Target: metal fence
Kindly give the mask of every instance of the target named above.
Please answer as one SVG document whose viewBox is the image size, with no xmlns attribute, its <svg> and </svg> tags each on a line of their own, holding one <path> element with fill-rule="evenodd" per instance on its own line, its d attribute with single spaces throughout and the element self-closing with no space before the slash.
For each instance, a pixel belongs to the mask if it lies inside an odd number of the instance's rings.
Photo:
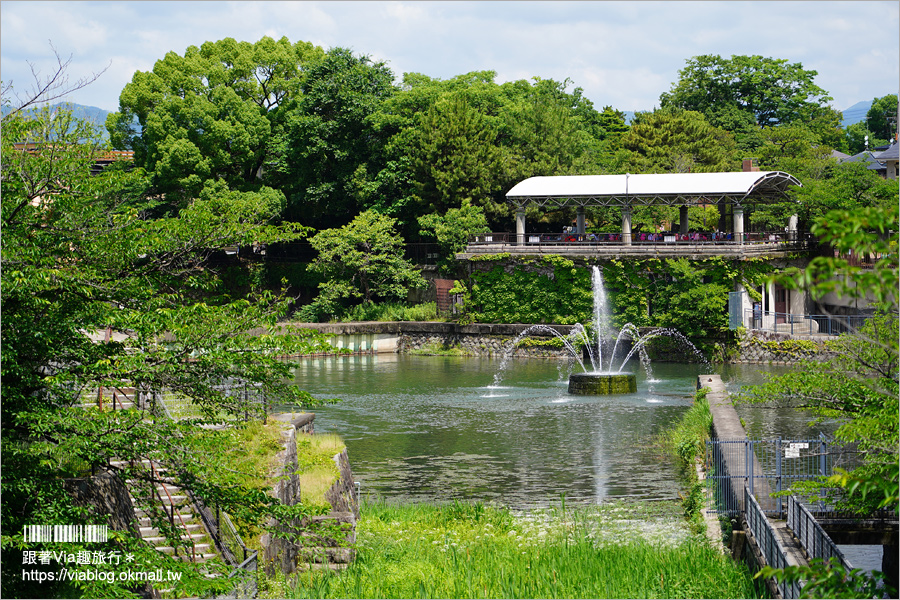
<svg viewBox="0 0 900 600">
<path fill-rule="evenodd" d="M 756 330 L 770 331 L 795 335 L 818 335 L 835 336 L 845 333 L 852 333 L 860 329 L 873 315 L 809 315 L 767 311 L 757 311 L 748 308 L 744 309 L 743 324 L 747 329 Z"/>
<path fill-rule="evenodd" d="M 630 244 L 635 245 L 656 246 L 690 245 L 729 246 L 744 244 L 778 244 L 790 249 L 806 248 L 813 239 L 810 234 L 803 232 L 744 232 L 742 240 L 737 240 L 731 232 L 693 232 L 685 234 L 672 232 L 650 233 L 637 231 L 631 233 Z M 521 235 L 509 232 L 494 232 L 470 237 L 468 245 L 474 247 L 485 245 L 517 245 L 520 239 L 526 245 L 539 246 L 548 246 L 572 244 L 613 245 L 623 245 L 623 236 L 622 232 L 606 233 L 525 233 Z"/>
<path fill-rule="evenodd" d="M 826 561 L 833 557 L 838 559 L 847 573 L 853 568 L 838 547 L 828 535 L 809 510 L 795 495 L 788 497 L 787 508 L 787 526 L 793 533 L 805 550 L 810 559 L 820 558 Z"/>
<path fill-rule="evenodd" d="M 786 550 L 779 541 L 778 537 L 760 504 L 750 489 L 745 487 L 743 497 L 746 508 L 745 517 L 749 530 L 756 542 L 768 566 L 778 569 L 788 566 Z M 782 598 L 800 598 L 801 586 L 799 582 L 775 581 Z"/>
<path fill-rule="evenodd" d="M 816 439 L 798 440 L 784 440 L 780 438 L 764 440 L 712 440 L 707 442 L 706 451 L 707 482 L 712 487 L 716 505 L 715 512 L 735 516 L 744 510 L 742 489 L 746 487 L 758 498 L 766 514 L 777 515 L 784 513 L 784 501 L 782 497 L 770 498 L 771 494 L 790 489 L 795 482 L 815 479 L 820 476 L 830 476 L 836 467 L 850 470 L 859 464 L 859 453 L 854 445 L 839 444 L 822 436 Z"/>
</svg>

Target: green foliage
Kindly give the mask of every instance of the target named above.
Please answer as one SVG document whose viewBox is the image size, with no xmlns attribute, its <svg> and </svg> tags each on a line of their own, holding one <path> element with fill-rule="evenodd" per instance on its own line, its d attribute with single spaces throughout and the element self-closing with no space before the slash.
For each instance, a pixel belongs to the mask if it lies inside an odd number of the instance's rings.
<svg viewBox="0 0 900 600">
<path fill-rule="evenodd" d="M 665 173 L 716 172 L 736 170 L 738 165 L 735 142 L 732 135 L 724 130 L 711 125 L 700 112 L 677 109 L 666 109 L 636 115 L 630 129 L 622 138 L 622 146 L 633 153 L 631 168 L 638 173 Z"/>
<path fill-rule="evenodd" d="M 875 98 L 867 113 L 865 122 L 871 132 L 869 147 L 874 147 L 881 144 L 876 143 L 875 140 L 882 141 L 886 144 L 888 140 L 896 139 L 894 137 L 897 132 L 898 96 L 895 94 L 890 94 L 879 98 Z"/>
<path fill-rule="evenodd" d="M 187 47 L 183 56 L 170 51 L 148 72 L 137 71 L 120 95 L 119 111 L 108 116 L 107 125 L 114 147 L 134 150 L 136 163 L 147 170 L 155 187 L 166 196 L 168 202 L 181 205 L 197 195 L 207 186 L 222 180 L 228 188 L 244 192 L 257 191 L 273 130 L 273 123 L 282 104 L 297 93 L 306 63 L 321 55 L 321 49 L 304 42 L 291 43 L 284 37 L 278 41 L 265 37 L 255 43 L 239 42 L 231 38 Z"/>
<path fill-rule="evenodd" d="M 285 313 L 287 299 L 253 288 L 247 298 L 236 300 L 224 292 L 219 270 L 205 261 L 211 249 L 300 239 L 306 232 L 297 225 L 268 226 L 270 206 L 232 197 L 233 202 L 220 201 L 230 193 L 223 188 L 187 203 L 177 214 L 153 219 L 155 200 L 144 198 L 149 187 L 143 170 L 111 169 L 93 177 L 89 170 L 102 148 L 86 127 L 64 112 L 53 118 L 47 111 L 28 117 L 13 111 L 2 122 L 2 302 L 2 468 L 3 596 L 76 595 L 123 597 L 135 595 L 123 583 L 80 583 L 77 590 L 48 586 L 35 591 L 22 581 L 20 559 L 5 560 L 23 550 L 64 549 L 25 543 L 22 530 L 25 524 L 84 524 L 105 522 L 106 516 L 75 505 L 65 490 L 63 479 L 93 466 L 147 484 L 151 475 L 129 467 L 121 471 L 107 465 L 113 460 L 135 461 L 151 458 L 169 466 L 180 482 L 208 501 L 239 510 L 245 519 L 259 522 L 291 512 L 261 490 L 222 482 L 219 455 L 234 449 L 226 443 L 200 453 L 203 442 L 191 425 L 154 420 L 135 410 L 82 409 L 83 395 L 92 396 L 101 385 L 176 391 L 210 421 L 248 409 L 243 400 L 225 394 L 215 385 L 229 378 L 259 385 L 261 393 L 295 405 L 316 404 L 312 397 L 289 383 L 290 366 L 274 357 L 328 346 L 312 333 L 278 330 L 277 319 Z M 146 565 L 185 573 L 176 591 L 185 595 L 215 595 L 231 587 L 226 578 L 208 578 L 224 567 L 211 563 L 202 567 L 165 557 L 123 532 L 102 549 L 134 552 Z M 66 552 L 101 549 L 73 543 Z M 25 151 L 14 145 L 23 142 L 34 144 Z M 108 327 L 111 340 L 100 344 Z"/>
<path fill-rule="evenodd" d="M 835 355 L 826 362 L 806 362 L 799 369 L 778 377 L 748 392 L 747 401 L 798 406 L 811 409 L 821 418 L 838 419 L 842 423 L 834 435 L 840 442 L 857 442 L 865 458 L 863 466 L 846 475 L 816 485 L 830 487 L 838 483 L 845 490 L 832 501 L 841 506 L 866 515 L 884 500 L 897 498 L 898 398 L 900 394 L 897 325 L 898 266 L 896 229 L 898 208 L 894 206 L 887 208 L 868 207 L 849 211 L 832 211 L 817 222 L 814 232 L 839 252 L 869 253 L 877 257 L 874 270 L 862 270 L 849 266 L 845 260 L 826 257 L 816 257 L 804 271 L 793 271 L 777 279 L 790 287 L 808 290 L 815 299 L 829 292 L 852 298 L 866 294 L 875 299 L 877 311 L 857 332 L 843 335 L 827 347 Z"/>
<path fill-rule="evenodd" d="M 462 96 L 455 96 L 436 102 L 422 116 L 411 146 L 413 174 L 416 183 L 416 194 L 429 212 L 443 213 L 467 200 L 483 205 L 495 190 L 496 180 L 494 176 L 499 166 L 499 152 L 494 143 L 497 135 L 490 122 Z"/>
<path fill-rule="evenodd" d="M 483 211 L 480 207 L 472 205 L 468 199 L 463 199 L 460 208 L 449 209 L 443 216 L 438 213 L 433 213 L 419 217 L 418 222 L 423 236 L 434 236 L 441 247 L 443 255 L 438 264 L 439 269 L 445 272 L 452 270 L 456 264 L 454 255 L 465 250 L 470 237 L 490 231 Z"/>
<path fill-rule="evenodd" d="M 785 59 L 776 59 L 759 56 L 732 56 L 729 60 L 717 55 L 701 55 L 687 60 L 685 68 L 679 71 L 679 80 L 669 92 L 661 95 L 661 108 L 673 107 L 702 112 L 710 118 L 720 113 L 724 107 L 732 107 L 751 116 L 756 124 L 762 127 L 807 122 L 835 112 L 826 105 L 831 99 L 825 90 L 813 83 L 817 71 L 804 69 L 800 63 L 790 63 Z"/>
<path fill-rule="evenodd" d="M 370 210 L 359 215 L 349 224 L 340 228 L 320 231 L 309 240 L 319 254 L 312 267 L 323 274 L 326 280 L 319 286 L 320 293 L 315 303 L 327 314 L 339 314 L 342 300 L 359 300 L 368 304 L 377 299 L 404 299 L 409 288 L 423 287 L 425 283 L 421 275 L 403 256 L 403 242 L 394 229 L 395 221 L 391 218 Z"/>
<path fill-rule="evenodd" d="M 703 260 L 673 259 L 654 259 L 604 262 L 601 266 L 614 321 L 611 326 L 620 327 L 629 322 L 639 327 L 672 327 L 696 343 L 706 340 L 730 340 L 727 319 L 727 294 L 737 283 L 761 282 L 775 268 L 763 261 L 732 261 L 721 258 Z M 478 322 L 547 323 L 567 324 L 591 322 L 592 296 L 589 270 L 575 266 L 570 260 L 557 256 L 515 261 L 502 254 L 472 262 L 476 265 L 493 262 L 500 263 L 488 270 L 474 269 L 469 284 L 456 287 L 454 293 L 464 290 L 464 317 Z"/>
<path fill-rule="evenodd" d="M 521 519 L 501 508 L 458 502 L 441 506 L 389 504 L 385 502 L 367 502 L 358 529 L 358 559 L 341 573 L 313 571 L 301 575 L 291 584 L 285 581 L 268 581 L 260 597 L 330 598 L 335 597 L 373 598 L 420 597 L 486 598 L 641 597 L 691 598 L 696 597 L 760 597 L 747 570 L 692 536 L 679 546 L 645 538 L 638 527 L 656 516 L 657 507 L 614 503 L 584 509 L 554 508 Z M 678 515 L 667 512 L 663 518 L 669 522 Z"/>
<path fill-rule="evenodd" d="M 751 221 L 777 229 L 783 228 L 792 214 L 798 215 L 800 229 L 809 227 L 832 210 L 848 210 L 865 207 L 887 207 L 898 204 L 898 186 L 893 182 L 882 178 L 868 168 L 863 162 L 841 164 L 827 170 L 824 177 L 804 179 L 804 186 L 789 189 L 789 200 L 782 203 L 769 204 L 758 207 L 751 215 Z"/>
<path fill-rule="evenodd" d="M 489 271 L 475 271 L 472 275 L 472 286 L 470 292 L 470 304 L 465 304 L 472 318 L 480 322 L 515 323 L 547 323 L 570 324 L 589 321 L 592 303 L 589 271 L 575 268 L 571 261 L 557 257 L 543 257 L 532 261 L 519 261 L 508 270 L 500 264 Z"/>
<path fill-rule="evenodd" d="M 704 458 L 706 442 L 710 439 L 712 424 L 712 416 L 706 395 L 709 388 L 702 388 L 696 392 L 693 403 L 677 424 L 666 432 L 661 439 L 662 446 L 671 454 L 677 457 L 681 462 L 682 466 L 690 472 L 698 460 Z"/>
<path fill-rule="evenodd" d="M 871 575 L 860 569 L 853 569 L 847 572 L 837 558 L 832 557 L 828 562 L 818 559 L 811 560 L 808 566 L 789 566 L 779 570 L 765 565 L 754 577 L 760 579 L 775 578 L 780 582 L 803 583 L 801 598 L 867 598 L 894 597 L 898 591 L 889 587 L 880 587 L 884 582 L 884 574 L 874 570 Z"/>
<path fill-rule="evenodd" d="M 349 321 L 353 322 L 364 321 L 374 321 L 378 322 L 389 321 L 438 321 L 437 307 L 435 302 L 431 302 L 416 304 L 411 306 L 404 303 L 388 302 L 377 303 L 371 302 L 357 305 L 350 308 L 342 314 L 340 321 Z"/>
<path fill-rule="evenodd" d="M 333 48 L 326 53 L 305 62 L 304 74 L 298 92 L 283 102 L 270 144 L 271 155 L 267 164 L 267 178 L 284 191 L 289 201 L 285 217 L 318 227 L 349 222 L 354 215 L 376 201 L 377 176 L 383 164 L 382 150 L 387 140 L 376 128 L 372 120 L 384 101 L 394 93 L 393 74 L 384 63 L 371 61 L 367 56 L 356 56 L 346 48 Z"/>
</svg>

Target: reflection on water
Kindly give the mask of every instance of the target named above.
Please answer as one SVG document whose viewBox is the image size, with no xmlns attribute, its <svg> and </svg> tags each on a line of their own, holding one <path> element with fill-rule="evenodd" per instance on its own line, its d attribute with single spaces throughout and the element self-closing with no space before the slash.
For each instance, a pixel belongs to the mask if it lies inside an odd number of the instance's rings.
<svg viewBox="0 0 900 600">
<path fill-rule="evenodd" d="M 813 425 L 814 415 L 807 411 L 782 408 L 775 408 L 754 404 L 740 403 L 735 407 L 738 414 L 744 421 L 748 436 L 755 439 L 767 439 L 779 437 L 786 439 L 809 439 L 818 437 L 821 432 L 830 436 L 840 423 L 832 418 Z M 765 383 L 769 377 L 789 372 L 791 367 L 776 365 L 758 365 L 737 364 L 717 366 L 718 371 L 730 395 L 734 398 L 740 396 L 741 388 Z"/>
<path fill-rule="evenodd" d="M 501 386 L 491 386 L 500 361 L 475 358 L 380 355 L 307 359 L 296 371 L 295 383 L 317 397 L 343 399 L 340 403 L 317 408 L 316 431 L 339 433 L 346 441 L 355 475 L 364 488 L 384 496 L 424 501 L 461 499 L 496 500 L 510 506 L 547 505 L 565 494 L 568 501 L 594 502 L 606 498 L 675 499 L 679 492 L 677 465 L 653 446 L 654 437 L 678 419 L 688 407 L 701 366 L 689 364 L 654 363 L 652 381 L 637 367 L 638 393 L 601 397 L 568 395 L 566 371 L 558 361 L 514 360 L 506 367 Z"/>
</svg>

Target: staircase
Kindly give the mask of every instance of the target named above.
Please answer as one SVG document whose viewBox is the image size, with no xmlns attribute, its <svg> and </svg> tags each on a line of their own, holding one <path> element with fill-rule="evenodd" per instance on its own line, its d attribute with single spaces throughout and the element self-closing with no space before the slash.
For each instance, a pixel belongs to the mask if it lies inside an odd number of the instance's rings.
<svg viewBox="0 0 900 600">
<path fill-rule="evenodd" d="M 186 546 L 175 547 L 152 523 L 150 515 L 140 508 L 131 492 L 135 483 L 132 479 L 125 482 L 135 508 L 135 516 L 138 522 L 141 538 L 153 546 L 157 551 L 171 555 L 178 555 L 184 560 L 200 563 L 216 557 L 218 553 L 191 500 L 185 492 L 173 482 L 172 478 L 166 475 L 166 469 L 154 461 L 144 460 L 142 464 L 158 482 L 155 487 L 154 493 L 166 514 L 170 524 L 179 532 L 181 540 L 186 541 Z M 126 462 L 113 461 L 112 466 L 126 467 Z"/>
</svg>

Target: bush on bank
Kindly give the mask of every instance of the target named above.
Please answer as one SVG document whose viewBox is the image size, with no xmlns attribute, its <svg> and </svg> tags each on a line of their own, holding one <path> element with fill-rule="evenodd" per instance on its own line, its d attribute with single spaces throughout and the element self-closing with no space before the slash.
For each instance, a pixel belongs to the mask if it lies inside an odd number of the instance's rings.
<svg viewBox="0 0 900 600">
<path fill-rule="evenodd" d="M 775 268 L 762 260 L 742 261 L 715 257 L 701 260 L 677 259 L 607 260 L 599 262 L 612 315 L 612 326 L 619 328 L 629 322 L 638 327 L 662 327 L 675 329 L 696 343 L 733 342 L 733 335 L 728 329 L 728 294 L 739 282 L 750 288 L 761 283 Z M 559 256 L 514 258 L 506 253 L 472 260 L 472 271 L 467 280 L 459 282 L 454 291 L 462 294 L 464 300 L 463 319 L 467 322 L 506 323 L 586 324 L 592 321 L 593 300 L 590 267 Z"/>
</svg>

